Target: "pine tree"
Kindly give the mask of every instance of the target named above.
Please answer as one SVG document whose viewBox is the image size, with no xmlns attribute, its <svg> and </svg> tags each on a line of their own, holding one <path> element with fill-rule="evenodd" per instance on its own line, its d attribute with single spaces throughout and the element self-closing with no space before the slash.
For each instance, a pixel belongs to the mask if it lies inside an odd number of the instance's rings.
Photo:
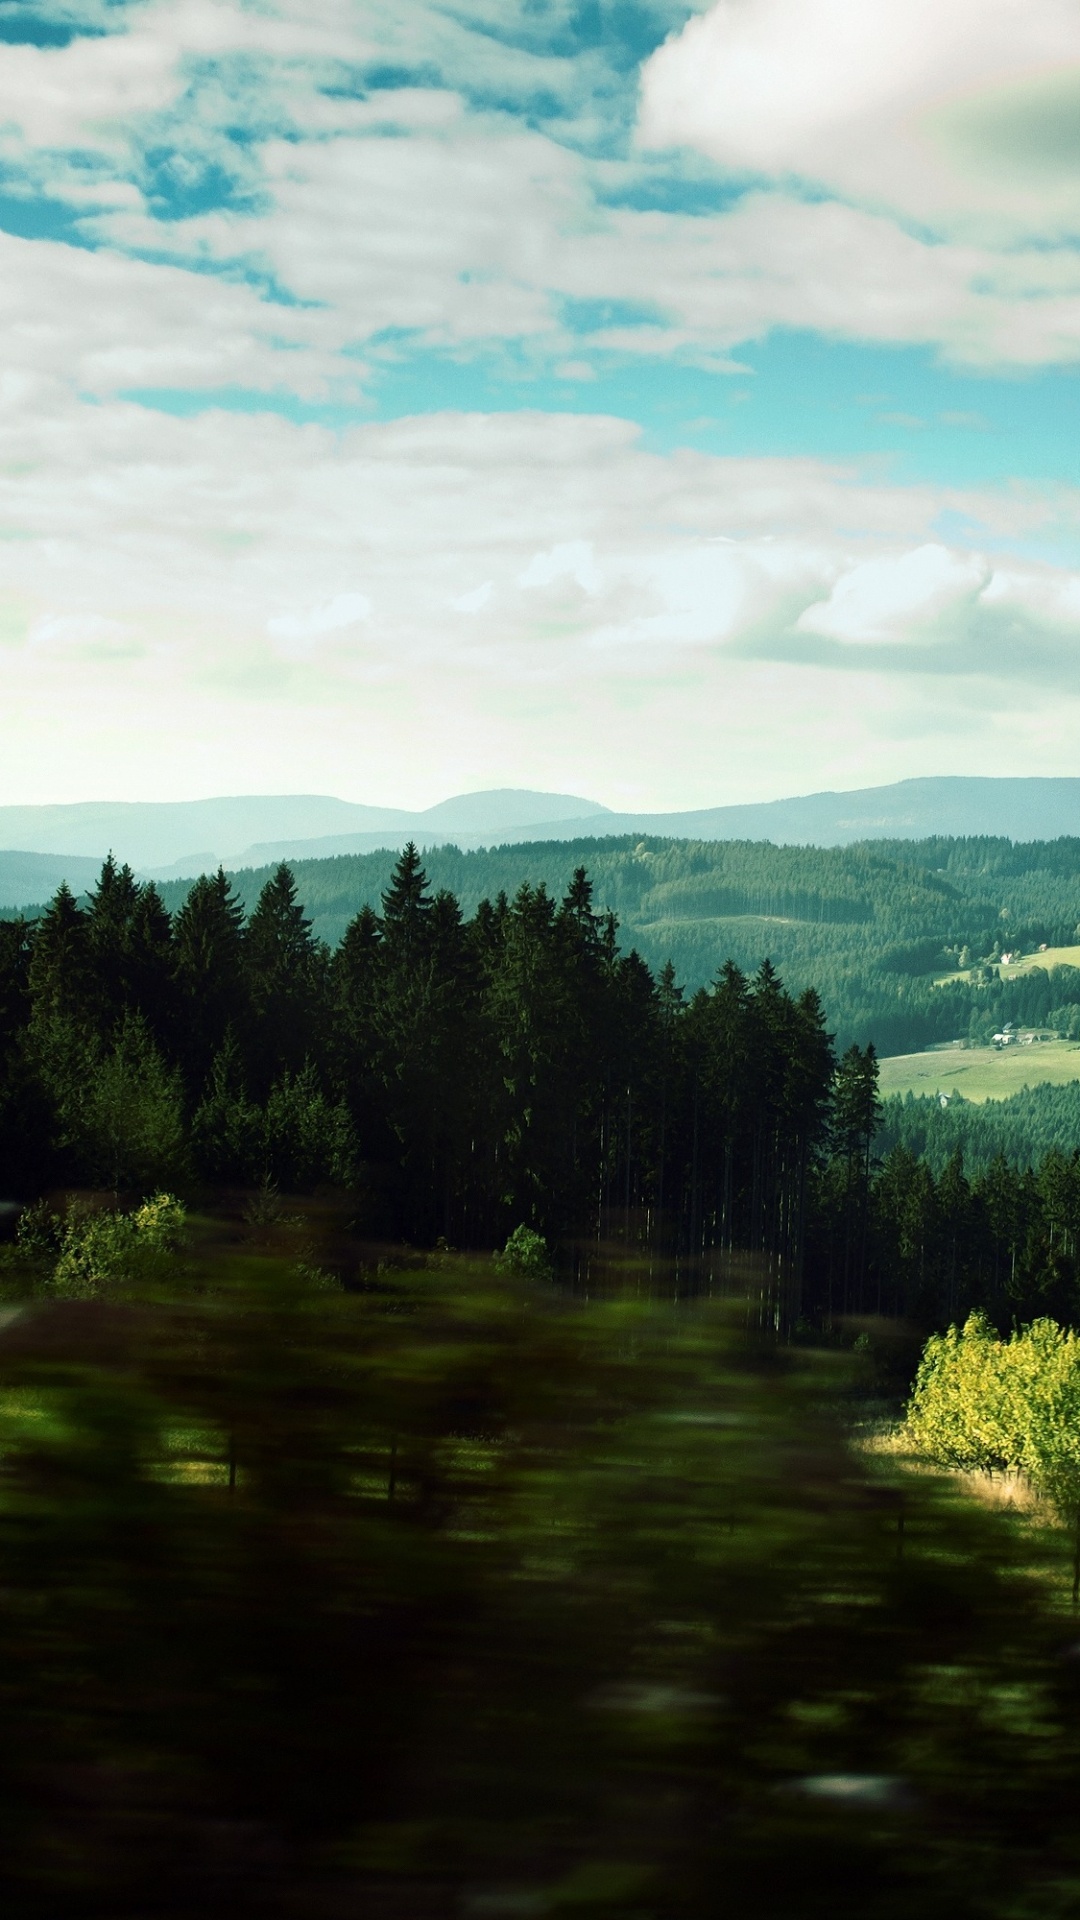
<svg viewBox="0 0 1080 1920">
<path fill-rule="evenodd" d="M 180 1079 L 161 1059 L 144 1020 L 134 1012 L 123 1015 L 111 1045 L 87 1075 L 74 1110 L 66 1115 L 68 1142 L 76 1152 L 81 1176 L 92 1184 L 144 1190 L 182 1185 L 189 1173 Z"/>
<path fill-rule="evenodd" d="M 289 867 L 282 862 L 262 890 L 247 927 L 243 951 L 244 970 L 253 1018 L 252 1063 L 254 1086 L 264 1095 L 278 1072 L 298 1073 L 317 1042 L 323 1009 L 324 953 L 312 937 L 311 924 L 298 900 L 295 880 Z"/>
<path fill-rule="evenodd" d="M 130 1005 L 143 1016 L 158 1045 L 171 1056 L 177 1048 L 177 1014 L 172 921 L 153 882 L 139 888 L 130 923 L 128 967 Z"/>
<path fill-rule="evenodd" d="M 195 881 L 174 922 L 174 964 L 180 1024 L 180 1051 L 190 1092 L 196 1099 L 203 1089 L 213 1059 L 230 1028 L 237 1037 L 247 1038 L 252 1024 L 242 971 L 244 914 L 222 868 L 213 876 L 203 876 Z"/>
<path fill-rule="evenodd" d="M 27 982 L 35 1024 L 61 1019 L 78 1031 L 91 1030 L 96 1012 L 96 987 L 86 914 L 81 911 L 65 881 L 35 928 Z"/>
<path fill-rule="evenodd" d="M 415 844 L 410 841 L 401 854 L 395 866 L 389 887 L 382 896 L 384 941 L 389 965 L 393 968 L 400 968 L 425 958 L 428 923 L 432 905 L 425 873 Z"/>
<path fill-rule="evenodd" d="M 872 1143 L 881 1121 L 881 1104 L 878 1093 L 878 1060 L 872 1043 L 864 1050 L 854 1043 L 837 1064 L 832 1094 L 831 1133 L 834 1147 L 843 1168 L 842 1231 L 844 1247 L 842 1265 L 842 1300 L 845 1311 L 864 1310 L 870 1305 L 863 1293 L 866 1278 Z"/>
<path fill-rule="evenodd" d="M 457 900 L 445 890 L 428 900 L 424 872 L 405 854 L 397 872 L 404 885 L 384 896 L 381 992 L 378 1003 L 378 1031 L 387 1118 L 398 1143 L 401 1204 L 412 1231 L 421 1239 L 458 1236 L 469 1224 L 472 1151 L 482 1121 L 480 1098 L 485 1082 L 485 1051 L 480 1014 L 481 975 L 474 948 L 465 933 Z"/>
<path fill-rule="evenodd" d="M 322 1089 L 312 1063 L 308 1061 L 298 1075 L 283 1074 L 272 1087 L 262 1118 L 264 1177 L 283 1191 L 309 1191 L 324 1182 L 347 1187 L 356 1176 L 357 1144 L 345 1103 L 329 1101 Z"/>
<path fill-rule="evenodd" d="M 365 904 L 348 926 L 332 961 L 333 979 L 339 1002 L 361 1018 L 370 1007 L 376 990 L 381 956 L 382 930 L 379 920 L 371 907 Z"/>
<path fill-rule="evenodd" d="M 254 1185 L 264 1178 L 265 1169 L 263 1112 L 247 1097 L 243 1063 L 234 1036 L 227 1034 L 211 1065 L 205 1092 L 191 1119 L 190 1133 L 192 1154 L 199 1177 L 213 1183 Z"/>
<path fill-rule="evenodd" d="M 102 1033 L 110 1034 L 126 1007 L 130 1004 L 132 927 L 140 890 L 129 865 L 118 866 L 111 852 L 105 860 L 96 887 L 90 895 L 87 922 L 88 941 L 93 960 Z"/>
</svg>

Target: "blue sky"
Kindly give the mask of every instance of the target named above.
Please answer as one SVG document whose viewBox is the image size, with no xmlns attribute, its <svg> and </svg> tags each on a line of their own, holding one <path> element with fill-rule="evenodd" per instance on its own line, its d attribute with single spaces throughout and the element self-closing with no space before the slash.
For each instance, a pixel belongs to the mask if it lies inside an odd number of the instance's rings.
<svg viewBox="0 0 1080 1920">
<path fill-rule="evenodd" d="M 1071 0 L 465 0 L 276 0 L 89 0 L 42 8 L 0 2 L 0 650 L 8 696 L 0 713 L 0 800 L 312 790 L 419 806 L 458 788 L 515 784 L 585 791 L 614 805 L 685 806 L 939 772 L 1076 772 L 1080 763 L 1080 406 L 1080 16 Z"/>
</svg>

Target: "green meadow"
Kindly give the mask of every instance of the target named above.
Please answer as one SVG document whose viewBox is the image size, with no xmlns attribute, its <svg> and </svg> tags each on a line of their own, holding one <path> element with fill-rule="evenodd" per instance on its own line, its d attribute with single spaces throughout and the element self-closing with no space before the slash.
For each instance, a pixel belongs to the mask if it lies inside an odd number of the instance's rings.
<svg viewBox="0 0 1080 1920">
<path fill-rule="evenodd" d="M 992 1046 L 948 1047 L 886 1058 L 880 1063 L 880 1089 L 883 1096 L 960 1093 L 965 1100 L 978 1103 L 1007 1099 L 1024 1089 L 1046 1084 L 1061 1086 L 1080 1080 L 1080 1043 L 1057 1039 L 1027 1044 L 1013 1044 L 999 1050 Z"/>
</svg>

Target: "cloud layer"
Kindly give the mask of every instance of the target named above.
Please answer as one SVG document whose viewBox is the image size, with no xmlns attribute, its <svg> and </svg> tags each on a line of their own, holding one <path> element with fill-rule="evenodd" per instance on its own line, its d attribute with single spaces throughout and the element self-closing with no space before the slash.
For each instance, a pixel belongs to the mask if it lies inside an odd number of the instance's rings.
<svg viewBox="0 0 1080 1920">
<path fill-rule="evenodd" d="M 260 332 L 279 349 L 251 360 L 248 382 L 348 398 L 368 355 L 413 348 L 516 355 L 532 376 L 595 355 L 726 365 L 733 347 L 777 327 L 815 327 L 841 338 L 935 345 L 961 362 L 1022 366 L 1073 360 L 1080 351 L 1080 272 L 1072 239 L 1080 219 L 1076 129 L 1080 95 L 1080 15 L 1063 0 L 726 0 L 701 16 L 667 3 L 645 11 L 641 74 L 615 29 L 586 46 L 572 32 L 576 9 L 548 10 L 545 41 L 526 5 L 459 12 L 408 0 L 392 16 L 371 0 L 289 0 L 257 13 L 226 0 L 153 0 L 146 6 L 105 10 L 114 30 L 57 47 L 9 46 L 0 62 L 0 158 L 28 213 L 39 194 L 82 245 L 141 260 L 161 273 L 163 290 L 110 301 L 133 387 L 145 358 L 129 322 L 195 301 L 208 275 L 248 286 L 267 309 Z M 234 324 L 226 311 L 219 366 L 191 363 L 184 384 L 234 381 Z M 707 179 L 660 150 L 674 147 L 708 156 Z"/>
<path fill-rule="evenodd" d="M 1017 379 L 1080 356 L 1077 154 L 1080 14 L 1065 0 L 725 0 L 709 10 L 669 0 L 628 8 L 523 1 L 347 0 L 153 0 L 135 7 L 79 0 L 54 20 L 54 43 L 0 46 L 0 654 L 0 799 L 306 786 L 421 805 L 456 787 L 524 781 L 636 804 L 686 805 L 938 770 L 1070 770 L 1080 743 L 1080 501 L 1071 489 L 1018 473 L 1010 487 L 900 486 L 883 465 L 720 455 L 679 445 L 677 377 L 691 369 L 726 393 L 751 379 L 741 354 L 776 330 L 936 355 L 948 366 Z M 599 382 L 622 379 L 621 414 L 581 411 Z M 498 399 L 450 408 L 446 393 L 468 374 Z M 663 446 L 640 431 L 646 403 L 676 421 Z M 884 434 L 915 431 L 869 395 Z"/>
<path fill-rule="evenodd" d="M 0 490 L 4 590 L 0 617 L 5 688 L 0 747 L 7 791 L 42 798 L 102 789 L 185 792 L 195 784 L 294 787 L 429 802 L 445 789 L 514 779 L 535 785 L 589 783 L 605 798 L 690 805 L 846 777 L 854 784 L 947 765 L 984 767 L 988 737 L 1000 771 L 1022 771 L 1033 749 L 1067 758 L 1080 746 L 1080 573 L 1017 556 L 1077 506 L 1076 499 L 958 495 L 878 484 L 815 463 L 649 454 L 630 424 L 582 415 L 437 416 L 359 427 L 348 433 L 220 412 L 181 422 L 116 403 L 97 408 L 100 436 L 88 446 L 79 416 L 23 419 Z M 944 508 L 980 533 L 982 545 L 945 540 L 935 530 Z"/>
</svg>

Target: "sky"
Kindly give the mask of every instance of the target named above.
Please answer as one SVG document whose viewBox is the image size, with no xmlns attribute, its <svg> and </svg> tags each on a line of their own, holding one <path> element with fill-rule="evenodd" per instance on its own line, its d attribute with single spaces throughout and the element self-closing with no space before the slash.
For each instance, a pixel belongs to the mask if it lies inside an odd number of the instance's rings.
<svg viewBox="0 0 1080 1920">
<path fill-rule="evenodd" d="M 632 0 L 74 0 L 42 7 L 0 3 L 0 804 L 299 791 L 415 808 L 475 787 L 522 786 L 577 792 L 617 808 L 679 809 L 943 773 L 1080 774 L 1080 4 L 1075 0 Z"/>
</svg>

